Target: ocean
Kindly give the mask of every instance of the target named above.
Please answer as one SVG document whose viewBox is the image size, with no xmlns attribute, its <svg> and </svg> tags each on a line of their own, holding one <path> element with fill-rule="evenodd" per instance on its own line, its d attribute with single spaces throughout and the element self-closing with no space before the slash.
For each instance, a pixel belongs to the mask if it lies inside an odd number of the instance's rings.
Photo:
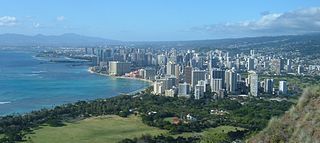
<svg viewBox="0 0 320 143">
<path fill-rule="evenodd" d="M 91 100 L 101 98 L 106 98 L 133 92 L 149 86 L 151 84 L 144 81 L 128 79 L 123 79 L 98 75 L 88 72 L 88 65 L 74 65 L 74 63 L 58 63 L 50 62 L 50 59 L 46 58 L 39 58 L 35 57 L 36 53 L 27 51 L 0 51 L 0 116 L 17 113 L 21 114 L 35 110 L 46 108 L 51 108 L 55 106 L 67 103 L 71 103 L 82 100 Z"/>
</svg>

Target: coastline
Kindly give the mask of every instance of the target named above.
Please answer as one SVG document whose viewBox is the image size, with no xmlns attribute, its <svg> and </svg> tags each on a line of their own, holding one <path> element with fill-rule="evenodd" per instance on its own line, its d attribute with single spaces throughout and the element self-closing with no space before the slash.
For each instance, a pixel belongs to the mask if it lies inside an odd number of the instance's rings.
<svg viewBox="0 0 320 143">
<path fill-rule="evenodd" d="M 47 59 L 34 57 L 35 52 L 5 51 L 0 51 L 1 59 L 5 59 L 9 61 L 0 64 L 0 68 L 8 68 L 2 72 L 3 76 L 2 80 L 5 82 L 0 83 L 1 90 L 0 97 L 1 98 L 0 103 L 1 108 L 0 111 L 0 117 L 13 114 L 25 114 L 33 111 L 37 111 L 43 109 L 51 109 L 57 106 L 71 103 L 72 104 L 79 101 L 92 101 L 92 100 L 109 98 L 125 94 L 127 95 L 141 92 L 152 85 L 145 82 L 122 80 L 116 80 L 112 78 L 107 78 L 99 76 L 90 76 L 91 74 L 87 70 L 89 66 L 82 65 L 74 67 L 69 65 L 69 63 L 46 63 Z M 19 63 L 21 61 L 25 62 L 25 66 L 20 66 L 14 64 Z M 106 83 L 114 86 L 106 86 L 98 83 Z M 125 87 L 129 81 L 132 88 Z M 76 78 L 77 84 L 72 80 Z M 10 72 L 14 71 L 14 75 Z M 28 79 L 26 80 L 20 80 L 22 79 Z"/>
<path fill-rule="evenodd" d="M 97 72 L 93 71 L 91 67 L 89 67 L 88 70 L 88 72 L 92 74 L 96 74 L 99 75 L 113 78 L 118 79 L 123 79 L 134 80 L 138 80 L 149 83 L 149 85 L 152 85 L 154 82 L 150 80 L 139 78 L 132 77 L 120 76 L 111 76 L 107 74 Z M 150 86 L 143 88 L 127 93 L 123 93 L 125 94 L 132 95 L 139 92 L 144 90 L 148 88 Z"/>
</svg>

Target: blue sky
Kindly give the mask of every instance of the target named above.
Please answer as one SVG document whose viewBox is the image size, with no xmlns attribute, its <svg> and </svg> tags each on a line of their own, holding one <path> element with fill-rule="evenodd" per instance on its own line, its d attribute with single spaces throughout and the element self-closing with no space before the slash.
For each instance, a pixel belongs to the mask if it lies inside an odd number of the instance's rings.
<svg viewBox="0 0 320 143">
<path fill-rule="evenodd" d="M 296 34 L 314 32 L 318 32 L 320 28 L 320 0 L 314 0 L 218 0 L 120 0 L 20 0 L 0 0 L 0 33 L 17 33 L 31 35 L 39 34 L 52 35 L 57 35 L 65 33 L 76 33 L 84 35 L 93 36 L 121 40 L 139 41 L 160 40 L 176 40 L 209 39 L 239 37 L 269 35 Z"/>
</svg>

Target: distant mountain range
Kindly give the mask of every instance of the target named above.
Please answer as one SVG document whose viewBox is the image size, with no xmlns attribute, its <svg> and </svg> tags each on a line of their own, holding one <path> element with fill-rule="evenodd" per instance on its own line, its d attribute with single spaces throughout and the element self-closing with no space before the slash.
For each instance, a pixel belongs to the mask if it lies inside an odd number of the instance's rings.
<svg viewBox="0 0 320 143">
<path fill-rule="evenodd" d="M 221 49 L 232 48 L 249 48 L 264 47 L 269 46 L 274 47 L 285 44 L 292 43 L 304 43 L 303 47 L 309 46 L 305 44 L 314 45 L 320 45 L 320 33 L 307 34 L 301 35 L 292 35 L 274 36 L 252 37 L 237 38 L 225 39 L 216 39 L 200 40 L 178 41 L 122 41 L 107 39 L 96 37 L 85 36 L 71 33 L 59 35 L 48 35 L 50 36 L 40 34 L 33 36 L 24 35 L 20 34 L 0 34 L 0 46 L 49 46 L 53 47 L 58 46 L 71 46 L 75 47 L 94 46 L 117 45 L 122 44 L 139 47 L 154 48 L 163 48 L 161 49 L 170 48 L 168 49 L 175 48 L 202 48 L 212 49 L 217 48 Z"/>
<path fill-rule="evenodd" d="M 170 41 L 138 42 L 131 43 L 133 44 L 140 47 L 142 46 L 147 47 L 161 47 L 163 50 L 164 48 L 171 49 L 172 47 L 179 48 L 190 48 L 197 49 L 202 48 L 209 49 L 213 49 L 217 48 L 220 49 L 249 48 L 265 47 L 267 46 L 276 47 L 280 45 L 291 43 L 307 43 L 316 44 L 320 45 L 320 33 L 309 33 L 311 34 L 293 35 L 270 36 L 250 37 L 237 38 L 215 39 L 200 40 L 178 41 Z"/>
<path fill-rule="evenodd" d="M 94 46 L 121 44 L 121 41 L 114 40 L 95 37 L 85 36 L 80 35 L 71 33 L 66 33 L 68 34 L 56 35 L 44 35 L 40 34 L 33 36 L 24 35 L 20 34 L 1 34 L 0 37 L 0 46 Z"/>
</svg>

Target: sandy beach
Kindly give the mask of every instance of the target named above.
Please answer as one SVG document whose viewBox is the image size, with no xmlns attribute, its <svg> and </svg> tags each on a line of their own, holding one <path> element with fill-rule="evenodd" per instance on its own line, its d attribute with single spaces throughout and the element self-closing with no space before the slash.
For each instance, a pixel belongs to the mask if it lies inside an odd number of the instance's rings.
<svg viewBox="0 0 320 143">
<path fill-rule="evenodd" d="M 112 78 L 123 79 L 138 80 L 150 83 L 151 86 L 154 82 L 153 81 L 144 79 L 131 77 L 121 76 L 111 76 L 107 74 L 101 73 L 100 73 L 93 71 L 91 67 L 88 68 L 88 72 L 89 72 L 93 74 L 97 74 L 103 76 L 111 77 Z M 148 87 L 140 89 L 139 89 L 135 91 L 129 93 L 125 93 L 123 94 L 127 94 L 131 95 L 144 90 Z"/>
</svg>

